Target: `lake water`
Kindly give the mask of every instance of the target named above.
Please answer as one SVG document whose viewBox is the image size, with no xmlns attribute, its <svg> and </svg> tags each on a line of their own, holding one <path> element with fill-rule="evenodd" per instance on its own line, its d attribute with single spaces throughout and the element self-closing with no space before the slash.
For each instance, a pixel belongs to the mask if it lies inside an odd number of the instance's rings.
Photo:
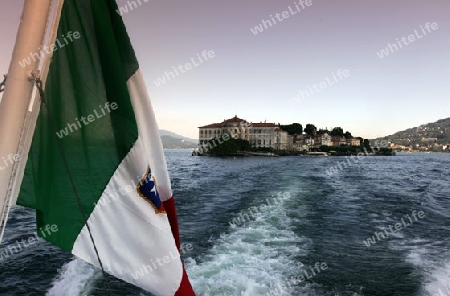
<svg viewBox="0 0 450 296">
<path fill-rule="evenodd" d="M 183 259 L 197 295 L 394 295 L 450 295 L 450 154 L 413 154 L 401 153 L 394 157 L 364 157 L 360 159 L 299 157 L 265 158 L 261 157 L 229 158 L 192 157 L 188 150 L 165 150 L 178 209 L 182 243 L 192 245 L 192 249 L 183 254 Z M 105 295 L 106 283 L 99 271 L 42 240 L 8 258 L 0 258 L 0 295 Z M 0 252 L 17 241 L 34 235 L 34 215 L 32 211 L 18 207 L 11 213 L 5 239 Z M 150 295 L 135 287 L 108 276 L 114 295 Z M 330 167 L 338 167 L 335 174 L 326 173 Z"/>
</svg>

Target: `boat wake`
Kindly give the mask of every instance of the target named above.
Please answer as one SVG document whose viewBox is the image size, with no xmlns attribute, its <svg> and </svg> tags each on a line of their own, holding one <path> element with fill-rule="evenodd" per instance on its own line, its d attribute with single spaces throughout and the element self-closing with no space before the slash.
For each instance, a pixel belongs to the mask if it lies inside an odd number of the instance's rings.
<svg viewBox="0 0 450 296">
<path fill-rule="evenodd" d="M 101 272 L 80 259 L 76 258 L 71 261 L 63 265 L 57 278 L 53 281 L 52 286 L 45 296 L 56 296 L 65 295 L 70 296 L 89 295 L 94 286 L 96 281 L 101 278 Z"/>
<path fill-rule="evenodd" d="M 405 260 L 417 268 L 417 272 L 422 279 L 422 284 L 418 292 L 417 296 L 432 296 L 436 295 L 443 296 L 450 296 L 450 260 L 448 260 L 450 253 L 442 253 L 442 247 L 438 243 L 422 239 L 413 239 L 394 246 L 390 245 L 392 249 L 408 252 Z"/>
<path fill-rule="evenodd" d="M 438 295 L 443 296 L 450 296 L 450 259 L 441 263 L 435 263 L 427 275 L 427 279 L 424 285 L 424 291 L 426 296 Z"/>
<path fill-rule="evenodd" d="M 296 277 L 307 268 L 297 259 L 307 255 L 310 243 L 309 239 L 297 236 L 291 229 L 291 220 L 286 214 L 286 200 L 272 206 L 269 210 L 260 213 L 254 220 L 248 221 L 242 225 L 231 227 L 229 233 L 223 233 L 216 239 L 212 248 L 207 254 L 196 260 L 189 258 L 185 261 L 187 271 L 196 292 L 200 295 L 247 295 L 315 295 L 312 285 L 303 283 L 298 285 L 292 284 L 291 278 Z"/>
</svg>

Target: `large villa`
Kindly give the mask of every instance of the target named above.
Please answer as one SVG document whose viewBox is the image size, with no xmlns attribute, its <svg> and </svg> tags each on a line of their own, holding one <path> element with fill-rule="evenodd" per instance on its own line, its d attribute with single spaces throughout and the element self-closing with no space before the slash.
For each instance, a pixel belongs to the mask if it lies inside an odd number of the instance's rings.
<svg viewBox="0 0 450 296">
<path fill-rule="evenodd" d="M 321 146 L 360 146 L 362 139 L 358 138 L 333 137 L 326 133 L 313 136 L 309 136 L 304 134 L 300 135 L 290 135 L 277 124 L 264 122 L 256 123 L 249 122 L 236 116 L 219 123 L 214 123 L 199 127 L 199 144 L 204 145 L 208 141 L 219 137 L 225 133 L 229 134 L 236 139 L 241 139 L 249 141 L 252 146 L 259 148 L 271 148 L 275 150 L 285 150 L 308 151 L 314 148 L 318 148 Z"/>
</svg>

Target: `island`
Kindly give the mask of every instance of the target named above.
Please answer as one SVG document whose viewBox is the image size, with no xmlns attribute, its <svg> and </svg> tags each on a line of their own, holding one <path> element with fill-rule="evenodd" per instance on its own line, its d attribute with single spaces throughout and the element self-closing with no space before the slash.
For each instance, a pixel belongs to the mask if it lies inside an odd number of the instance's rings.
<svg viewBox="0 0 450 296">
<path fill-rule="evenodd" d="M 270 156 L 305 155 L 312 152 L 323 152 L 327 155 L 345 156 L 356 155 L 363 153 L 367 155 L 395 155 L 387 141 L 375 141 L 371 143 L 368 139 L 353 136 L 350 132 L 344 130 L 340 127 L 335 127 L 330 131 L 326 129 L 318 129 L 312 124 L 307 124 L 304 129 L 300 123 L 294 123 L 286 125 L 264 122 L 257 123 L 249 122 L 236 116 L 227 119 L 220 123 L 214 123 L 199 127 L 199 143 L 197 148 L 193 150 L 193 155 L 201 156 L 205 155 L 214 156 L 244 156 L 251 155 Z"/>
</svg>

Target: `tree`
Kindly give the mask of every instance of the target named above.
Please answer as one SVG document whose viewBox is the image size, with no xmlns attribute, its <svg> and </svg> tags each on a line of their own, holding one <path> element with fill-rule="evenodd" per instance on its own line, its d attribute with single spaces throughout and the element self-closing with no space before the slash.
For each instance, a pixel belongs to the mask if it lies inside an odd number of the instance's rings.
<svg viewBox="0 0 450 296">
<path fill-rule="evenodd" d="M 217 156 L 224 156 L 236 154 L 237 152 L 244 151 L 251 151 L 251 145 L 249 141 L 241 139 L 235 139 L 229 136 L 229 140 L 227 140 L 211 148 L 208 152 L 210 155 Z"/>
<path fill-rule="evenodd" d="M 329 134 L 330 134 L 330 131 L 327 129 L 321 129 L 316 132 L 318 135 L 322 135 L 326 133 Z"/>
<path fill-rule="evenodd" d="M 312 124 L 307 124 L 304 130 L 305 133 L 310 136 L 315 136 L 317 131 L 317 128 Z"/>
<path fill-rule="evenodd" d="M 340 137 L 344 136 L 344 132 L 342 128 L 340 127 L 337 127 L 333 128 L 333 129 L 330 134 L 332 135 L 330 136 L 336 136 Z"/>
<path fill-rule="evenodd" d="M 292 123 L 294 124 L 286 125 L 281 125 L 280 127 L 290 135 L 298 134 L 302 134 L 303 130 L 303 128 L 301 124 L 297 123 Z"/>
<path fill-rule="evenodd" d="M 349 139 L 353 138 L 352 134 L 350 132 L 346 131 L 344 135 L 345 138 L 348 139 Z"/>
<path fill-rule="evenodd" d="M 370 148 L 370 141 L 368 139 L 364 139 L 363 142 L 363 146 L 366 148 Z"/>
</svg>

